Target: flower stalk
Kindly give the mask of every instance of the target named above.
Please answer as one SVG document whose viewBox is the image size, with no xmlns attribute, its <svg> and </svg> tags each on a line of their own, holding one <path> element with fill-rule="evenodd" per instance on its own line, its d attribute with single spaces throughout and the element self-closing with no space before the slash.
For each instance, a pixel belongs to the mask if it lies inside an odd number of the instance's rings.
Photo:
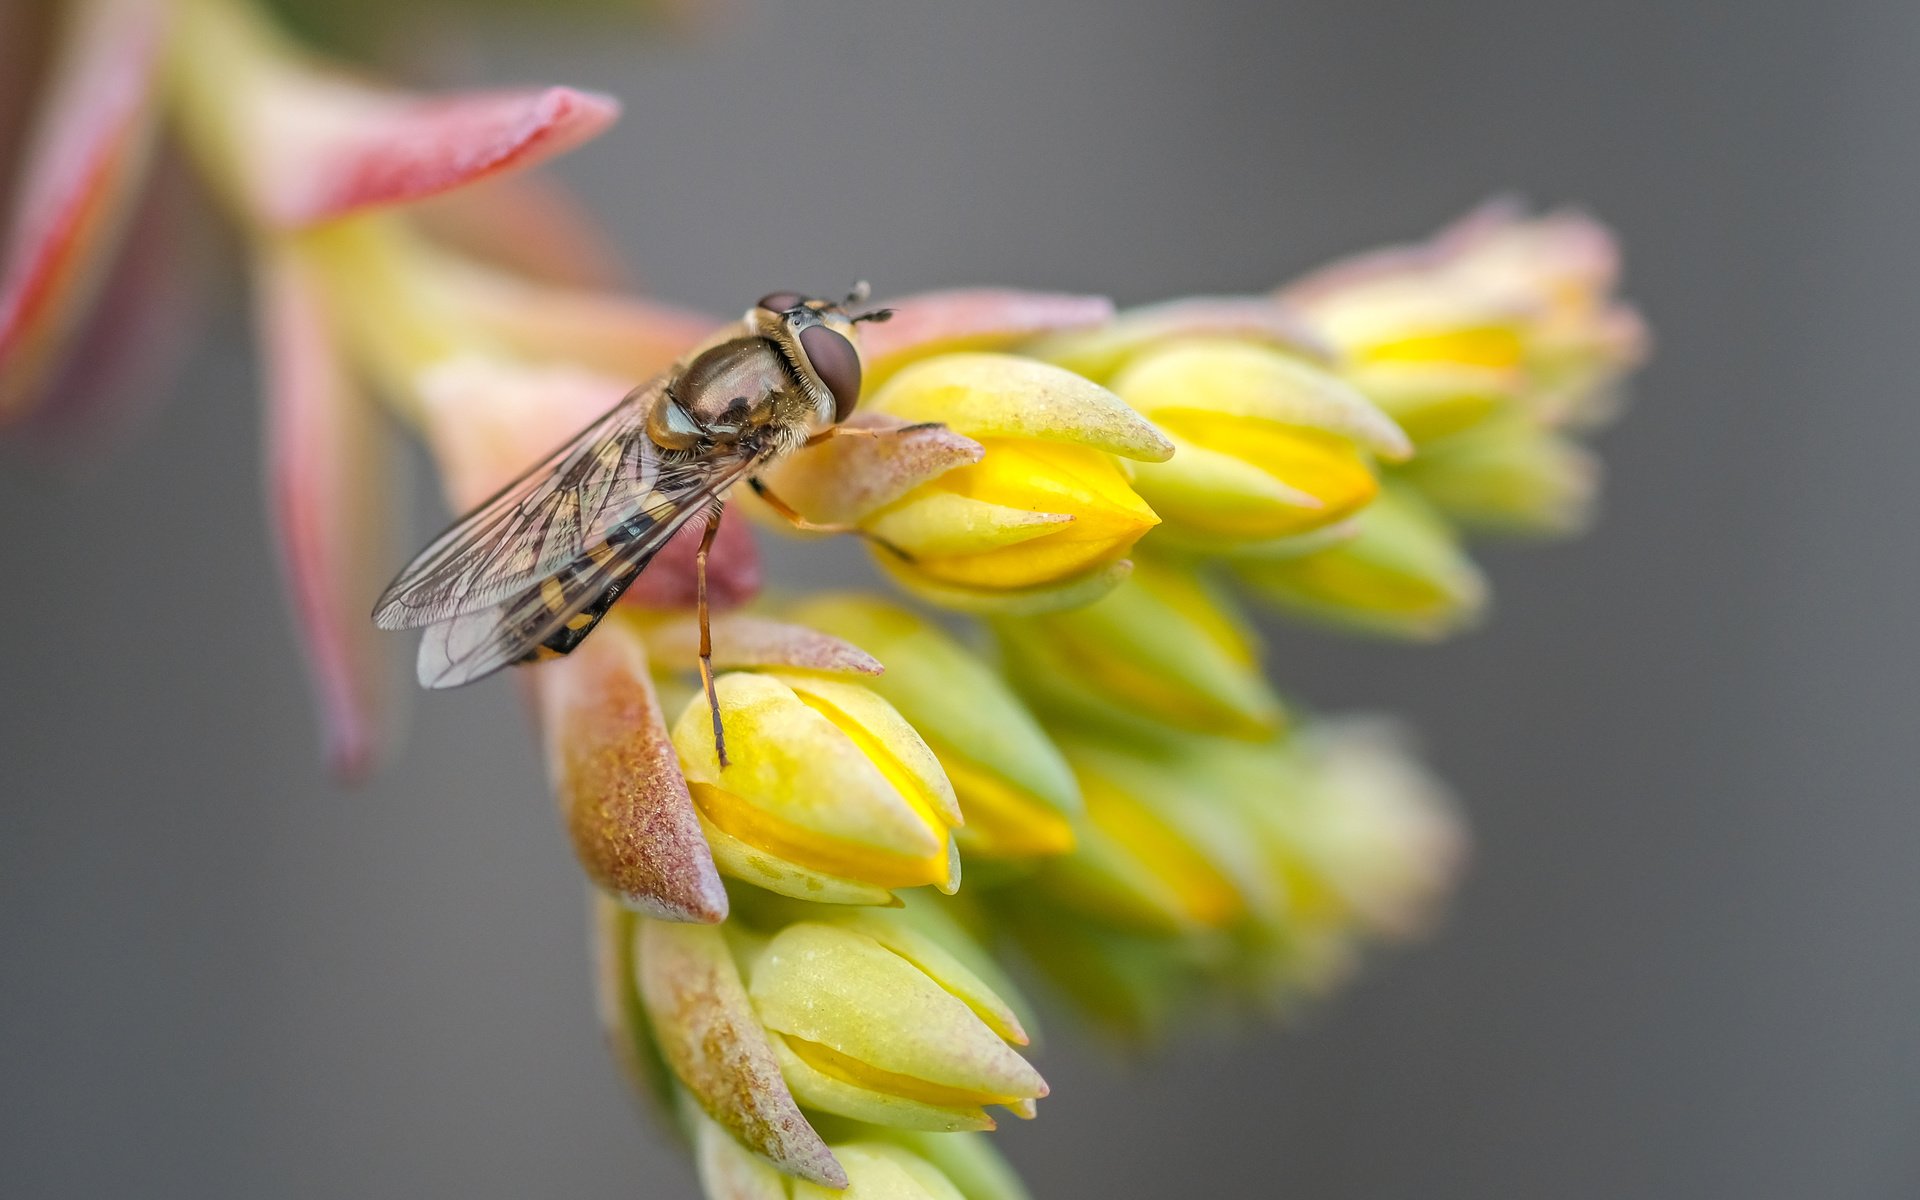
<svg viewBox="0 0 1920 1200">
<path fill-rule="evenodd" d="M 1175 298 L 1119 312 L 1105 298 L 987 288 L 900 297 L 854 353 L 865 382 L 845 429 L 765 469 L 763 481 L 806 521 L 864 533 L 893 598 L 856 591 L 763 600 L 754 535 L 741 520 L 719 526 L 707 565 L 711 646 L 692 617 L 699 521 L 667 545 L 588 640 L 524 676 L 562 823 L 591 887 L 601 1011 L 615 1057 L 688 1141 L 709 1197 L 1019 1198 L 1025 1192 L 984 1135 L 1003 1112 L 1031 1119 L 1049 1088 L 1031 1058 L 1032 1011 L 1000 964 L 1022 954 L 1080 1014 L 1134 1037 L 1167 1035 L 1210 1008 L 1273 1015 L 1328 992 L 1370 947 L 1429 927 L 1466 852 L 1457 805 L 1389 726 L 1330 718 L 1282 696 L 1243 598 L 1343 630 L 1429 640 L 1472 625 L 1488 603 L 1471 539 L 1485 533 L 1573 533 L 1591 520 L 1599 472 L 1584 437 L 1617 412 L 1622 378 L 1645 357 L 1646 331 L 1615 294 L 1620 266 L 1612 235 L 1588 217 L 1494 204 L 1419 244 L 1349 258 L 1263 296 Z M 110 349 L 93 341 L 164 133 L 172 135 L 244 244 L 264 361 L 269 509 L 333 768 L 362 779 L 392 750 L 388 651 L 365 618 L 402 521 L 389 474 L 394 423 L 422 440 L 452 509 L 470 509 L 724 326 L 719 319 L 610 288 L 575 208 L 522 173 L 608 128 L 618 102 L 565 86 L 424 96 L 365 80 L 301 46 L 247 0 L 85 0 L 73 6 L 24 158 L 0 278 L 0 423 L 17 429 L 76 408 L 59 368 Z M 690 676 L 700 650 L 711 650 L 716 713 Z M 733 753 L 723 766 L 711 733 L 717 716 Z"/>
</svg>

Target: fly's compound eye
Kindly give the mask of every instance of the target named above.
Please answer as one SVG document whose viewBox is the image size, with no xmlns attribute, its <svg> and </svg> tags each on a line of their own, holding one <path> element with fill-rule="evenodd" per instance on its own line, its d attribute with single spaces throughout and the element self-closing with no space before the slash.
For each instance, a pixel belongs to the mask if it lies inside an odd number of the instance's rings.
<svg viewBox="0 0 1920 1200">
<path fill-rule="evenodd" d="M 803 305 L 805 298 L 796 292 L 775 292 L 762 297 L 757 303 L 757 307 L 779 314 L 783 314 Z"/>
<path fill-rule="evenodd" d="M 822 324 L 805 328 L 800 335 L 800 343 L 814 371 L 831 392 L 835 402 L 834 423 L 844 422 L 852 415 L 859 398 L 862 376 L 862 369 L 859 355 L 852 343 L 840 333 Z"/>
</svg>

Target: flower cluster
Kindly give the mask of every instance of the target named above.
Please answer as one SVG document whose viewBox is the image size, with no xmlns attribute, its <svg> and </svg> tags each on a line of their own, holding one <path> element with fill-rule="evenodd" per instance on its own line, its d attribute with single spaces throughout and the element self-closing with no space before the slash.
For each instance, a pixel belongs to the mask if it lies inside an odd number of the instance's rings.
<svg viewBox="0 0 1920 1200">
<path fill-rule="evenodd" d="M 870 534 L 877 566 L 905 598 L 851 592 L 762 601 L 750 529 L 730 521 L 714 553 L 714 688 L 732 759 L 718 760 L 706 696 L 692 684 L 691 543 L 683 534 L 577 652 L 526 674 L 563 820 L 594 891 L 603 1015 L 618 1058 L 684 1130 L 712 1197 L 1010 1197 L 1024 1193 L 986 1140 L 996 1110 L 1031 1119 L 1048 1087 L 1025 1053 L 1036 1020 L 994 957 L 1020 953 L 1082 1013 L 1128 1035 L 1155 1035 L 1202 1007 L 1278 1012 L 1342 979 L 1368 942 L 1417 932 L 1446 892 L 1466 843 L 1451 801 L 1389 722 L 1322 716 L 1278 694 L 1240 596 L 1353 629 L 1424 639 L 1458 630 L 1481 611 L 1487 587 L 1464 547 L 1473 532 L 1571 532 L 1590 514 L 1596 470 L 1578 439 L 1613 412 L 1617 383 L 1645 352 L 1638 319 L 1617 301 L 1614 242 L 1590 219 L 1493 204 L 1421 245 L 1353 258 L 1264 296 L 1186 298 L 1118 312 L 1105 299 L 984 289 L 904 297 L 864 341 L 865 390 L 853 424 L 890 435 L 828 439 L 779 463 L 768 482 L 807 518 Z M 392 724 L 368 605 L 395 557 L 383 411 L 425 439 L 453 507 L 471 506 L 712 332 L 719 320 L 609 291 L 596 238 L 562 194 L 518 172 L 603 130 L 615 102 L 562 87 L 423 98 L 360 81 L 300 49 L 242 0 L 91 0 L 75 5 L 25 162 L 0 285 L 0 421 L 55 425 L 107 392 L 157 295 L 153 262 L 179 197 L 154 181 L 159 130 L 169 129 L 245 241 L 265 369 L 270 503 L 334 767 L 351 778 L 375 766 Z"/>
</svg>

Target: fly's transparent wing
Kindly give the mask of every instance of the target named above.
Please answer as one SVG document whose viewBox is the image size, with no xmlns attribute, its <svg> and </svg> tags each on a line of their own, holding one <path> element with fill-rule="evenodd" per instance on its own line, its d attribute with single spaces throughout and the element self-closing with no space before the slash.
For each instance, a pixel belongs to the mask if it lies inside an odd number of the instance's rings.
<svg viewBox="0 0 1920 1200">
<path fill-rule="evenodd" d="M 760 459 L 734 455 L 679 459 L 662 456 L 650 504 L 616 527 L 594 553 L 580 557 L 500 603 L 478 610 L 463 612 L 429 627 L 421 644 L 417 666 L 420 684 L 433 689 L 463 685 L 542 651 L 564 655 L 578 643 L 668 540 L 759 465 Z"/>
<path fill-rule="evenodd" d="M 379 598 L 373 613 L 374 623 L 385 630 L 416 627 L 494 608 L 606 544 L 617 531 L 650 507 L 664 507 L 663 478 L 679 468 L 645 433 L 646 416 L 665 388 L 665 376 L 636 389 L 610 411 L 439 536 L 406 567 Z"/>
</svg>

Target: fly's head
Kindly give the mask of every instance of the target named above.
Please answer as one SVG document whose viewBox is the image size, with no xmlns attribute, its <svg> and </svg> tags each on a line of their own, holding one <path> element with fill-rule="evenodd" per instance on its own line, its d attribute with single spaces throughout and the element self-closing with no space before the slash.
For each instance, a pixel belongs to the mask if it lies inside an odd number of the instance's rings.
<svg viewBox="0 0 1920 1200">
<path fill-rule="evenodd" d="M 867 296 L 865 283 L 839 301 L 786 292 L 770 293 L 748 310 L 734 335 L 709 346 L 684 367 L 649 420 L 649 432 L 655 442 L 668 449 L 747 447 L 751 453 L 794 449 L 813 433 L 846 420 L 859 402 L 862 377 L 858 324 L 887 320 L 891 310 L 854 311 Z"/>
<path fill-rule="evenodd" d="M 868 288 L 863 281 L 841 301 L 807 296 L 792 292 L 776 292 L 763 297 L 744 317 L 748 327 L 777 345 L 802 383 L 803 403 L 796 403 L 784 416 L 799 423 L 808 433 L 848 420 L 859 401 L 862 377 L 858 324 L 886 320 L 892 313 L 884 309 L 856 313 L 852 311 L 867 300 Z"/>
</svg>

